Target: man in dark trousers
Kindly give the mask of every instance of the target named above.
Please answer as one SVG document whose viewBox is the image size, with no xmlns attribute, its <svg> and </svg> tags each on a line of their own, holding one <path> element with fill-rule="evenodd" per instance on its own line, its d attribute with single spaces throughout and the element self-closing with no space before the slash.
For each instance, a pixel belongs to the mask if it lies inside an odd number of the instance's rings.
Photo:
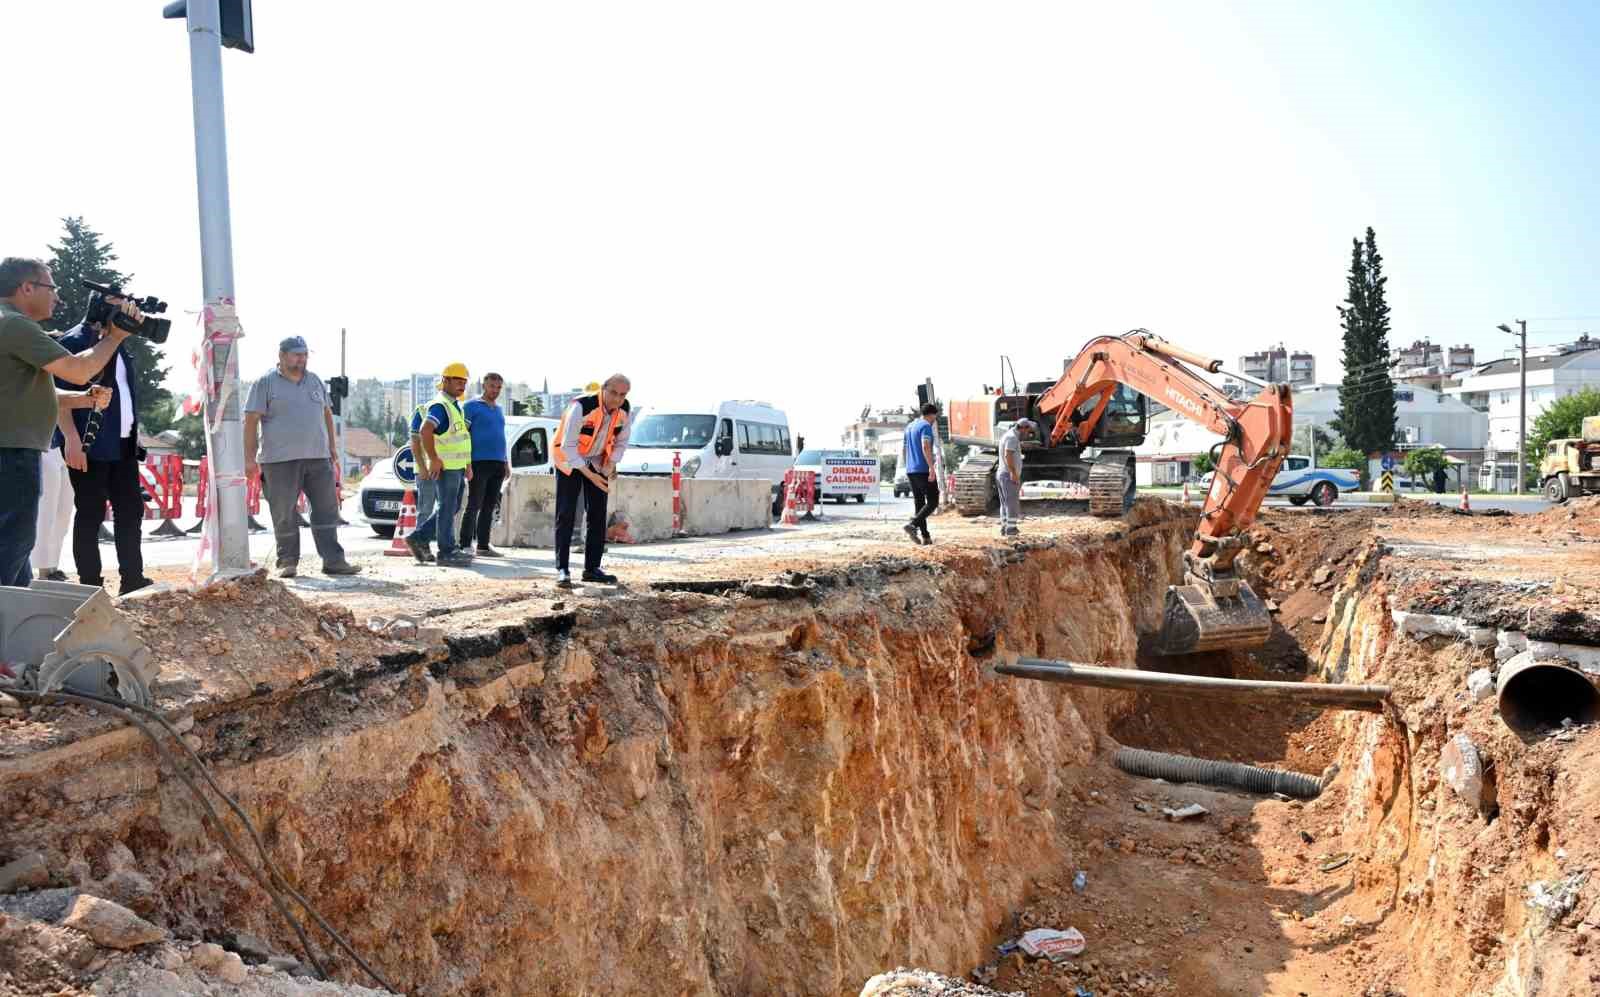
<svg viewBox="0 0 1600 997">
<path fill-rule="evenodd" d="M 505 428 L 505 414 L 496 402 L 503 389 L 503 377 L 496 372 L 484 376 L 481 396 L 466 403 L 463 410 L 470 431 L 472 455 L 472 473 L 460 535 L 460 549 L 471 549 L 475 537 L 477 555 L 492 558 L 504 556 L 490 546 L 490 535 L 502 485 L 510 473 Z"/>
<path fill-rule="evenodd" d="M 939 411 L 937 404 L 930 402 L 922 406 L 920 419 L 913 422 L 905 431 L 904 441 L 907 478 L 913 494 L 914 516 L 903 528 L 914 543 L 928 545 L 932 542 L 926 521 L 938 507 L 940 496 L 934 453 L 935 439 L 934 425 Z"/>
<path fill-rule="evenodd" d="M 615 585 L 617 578 L 600 570 L 606 536 L 608 490 L 627 447 L 630 407 L 625 399 L 632 385 L 623 374 L 614 374 L 603 383 L 598 392 L 575 399 L 567 408 L 552 445 L 552 456 L 557 469 L 555 545 L 559 587 L 572 588 L 569 566 L 571 542 L 579 499 L 584 500 L 586 521 L 584 581 Z"/>
<path fill-rule="evenodd" d="M 153 583 L 144 575 L 141 546 L 144 511 L 139 467 L 143 453 L 138 441 L 137 380 L 127 348 L 119 343 L 112 360 L 95 380 L 111 390 L 111 401 L 103 411 L 78 409 L 59 419 L 58 426 L 65 442 L 63 452 L 74 494 L 75 513 L 72 534 L 73 557 L 81 584 L 103 586 L 99 535 L 109 501 L 122 596 Z M 73 354 L 94 347 L 107 333 L 99 323 L 92 325 L 80 324 L 62 335 L 60 344 Z M 56 377 L 58 388 L 75 389 L 87 387 Z"/>
</svg>

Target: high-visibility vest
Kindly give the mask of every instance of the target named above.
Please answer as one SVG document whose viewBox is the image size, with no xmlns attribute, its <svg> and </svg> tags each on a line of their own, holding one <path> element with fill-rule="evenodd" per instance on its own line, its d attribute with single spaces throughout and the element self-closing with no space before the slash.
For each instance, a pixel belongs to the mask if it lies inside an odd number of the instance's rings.
<svg viewBox="0 0 1600 997">
<path fill-rule="evenodd" d="M 458 402 L 441 392 L 427 405 L 442 404 L 449 417 L 449 428 L 441 433 L 437 428 L 434 437 L 434 447 L 443 468 L 447 470 L 460 470 L 470 466 L 472 453 L 470 432 L 462 410 Z"/>
<path fill-rule="evenodd" d="M 609 461 L 617 438 L 628 423 L 630 407 L 626 400 L 615 413 L 609 430 L 601 439 L 600 428 L 607 416 L 597 393 L 580 397 L 575 403 L 579 405 L 582 416 L 578 431 L 579 438 L 578 447 L 580 455 L 587 459 L 599 456 L 601 464 Z M 561 473 L 570 474 L 572 470 L 562 447 L 567 421 L 564 413 L 552 445 L 552 458 Z"/>
</svg>

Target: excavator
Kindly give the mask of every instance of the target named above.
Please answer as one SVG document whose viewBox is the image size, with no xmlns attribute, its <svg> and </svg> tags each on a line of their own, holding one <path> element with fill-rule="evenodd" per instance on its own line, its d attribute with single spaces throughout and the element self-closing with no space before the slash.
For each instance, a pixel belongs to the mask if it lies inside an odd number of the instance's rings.
<svg viewBox="0 0 1600 997">
<path fill-rule="evenodd" d="M 1252 523 L 1292 442 L 1292 399 L 1287 384 L 1262 384 L 1260 393 L 1249 400 L 1232 400 L 1189 367 L 1220 373 L 1221 362 L 1184 349 L 1140 328 L 1120 336 L 1101 336 L 1089 341 L 1055 382 L 1030 382 L 1022 392 L 987 394 L 981 399 L 951 402 L 948 408 L 951 441 L 974 448 L 955 471 L 955 505 L 962 514 L 979 515 L 996 507 L 997 442 L 1005 426 L 1025 417 L 1040 425 L 1041 443 L 1023 446 L 1023 480 L 1066 480 L 1088 485 L 1090 514 L 1119 517 L 1131 506 L 1135 492 L 1133 447 L 1143 442 L 1150 398 L 1224 437 L 1212 452 L 1215 471 L 1193 540 L 1184 555 L 1183 583 L 1169 587 L 1155 650 L 1167 655 L 1263 645 L 1270 634 L 1270 616 L 1264 603 L 1235 571 L 1235 559 L 1244 547 L 1240 534 Z"/>
</svg>

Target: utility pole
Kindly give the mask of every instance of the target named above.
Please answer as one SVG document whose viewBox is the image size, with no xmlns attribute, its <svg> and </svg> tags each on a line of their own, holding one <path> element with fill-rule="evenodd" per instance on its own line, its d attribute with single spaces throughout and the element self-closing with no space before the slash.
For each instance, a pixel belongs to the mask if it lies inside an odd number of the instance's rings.
<svg viewBox="0 0 1600 997">
<path fill-rule="evenodd" d="M 336 425 L 339 460 L 338 474 L 340 481 L 347 465 L 345 422 L 346 418 L 342 413 L 342 404 Z M 346 379 L 346 328 L 340 328 L 340 373 L 341 379 Z"/>
<path fill-rule="evenodd" d="M 217 575 L 249 572 L 245 469 L 237 347 L 240 330 L 234 310 L 234 284 L 221 59 L 223 20 L 219 0 L 180 0 L 165 7 L 164 17 L 185 17 L 189 37 L 199 219 L 205 311 L 203 342 L 211 362 L 209 397 L 204 411 L 216 521 L 214 564 Z M 242 6 L 243 24 L 232 24 L 229 45 L 251 51 L 248 5 Z M 240 5 L 234 1 L 229 13 L 237 17 Z"/>
<path fill-rule="evenodd" d="M 1520 332 L 1514 332 L 1504 323 L 1497 327 L 1502 331 L 1519 337 L 1520 352 L 1519 363 L 1519 422 L 1516 493 L 1520 495 L 1525 493 L 1525 480 L 1526 408 L 1527 390 L 1526 381 L 1527 339 L 1526 320 L 1517 319 Z"/>
</svg>

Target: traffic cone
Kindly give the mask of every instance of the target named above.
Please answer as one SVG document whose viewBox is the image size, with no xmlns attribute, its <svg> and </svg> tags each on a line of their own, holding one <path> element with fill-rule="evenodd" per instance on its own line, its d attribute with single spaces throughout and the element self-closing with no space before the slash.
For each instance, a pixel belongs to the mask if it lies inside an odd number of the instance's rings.
<svg viewBox="0 0 1600 997">
<path fill-rule="evenodd" d="M 798 519 L 795 500 L 796 476 L 791 474 L 786 493 L 786 498 L 782 521 L 782 525 L 793 526 L 798 525 Z"/>
<path fill-rule="evenodd" d="M 1461 496 L 1459 508 L 1460 511 L 1470 513 L 1471 511 L 1469 496 L 1465 485 L 1462 486 Z"/>
<path fill-rule="evenodd" d="M 395 530 L 391 546 L 384 551 L 385 556 L 411 557 L 412 553 L 404 539 L 417 528 L 415 497 L 412 489 L 407 488 L 402 499 L 402 506 Z"/>
</svg>

